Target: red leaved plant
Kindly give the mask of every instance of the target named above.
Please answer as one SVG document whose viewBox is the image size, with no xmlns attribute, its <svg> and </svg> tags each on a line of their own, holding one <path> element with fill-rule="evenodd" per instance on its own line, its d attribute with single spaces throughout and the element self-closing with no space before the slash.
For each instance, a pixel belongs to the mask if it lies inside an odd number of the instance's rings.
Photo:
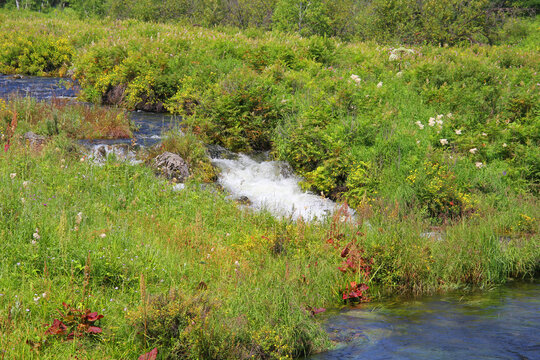
<svg viewBox="0 0 540 360">
<path fill-rule="evenodd" d="M 367 291 L 369 287 L 363 283 L 358 284 L 354 281 L 349 284 L 343 292 L 342 296 L 343 300 L 366 302 L 370 299 L 366 296 L 365 291 Z"/>
<path fill-rule="evenodd" d="M 157 358 L 158 350 L 159 349 L 155 348 L 151 350 L 151 351 L 140 356 L 139 356 L 138 360 L 154 360 Z"/>
<path fill-rule="evenodd" d="M 368 259 L 362 256 L 365 251 L 356 244 L 355 240 L 345 246 L 340 255 L 345 259 L 342 263 L 342 266 L 337 268 L 343 273 L 349 273 L 358 274 L 360 279 L 364 281 L 364 283 L 350 282 L 343 292 L 342 299 L 352 302 L 356 301 L 361 302 L 366 302 L 370 300 L 365 293 L 369 288 L 366 282 L 368 282 L 371 270 L 371 266 L 373 263 L 373 258 Z"/>
<path fill-rule="evenodd" d="M 63 337 L 66 340 L 70 340 L 76 337 L 89 336 L 102 333 L 102 329 L 94 324 L 105 316 L 89 310 L 82 310 L 72 307 L 64 302 L 63 303 L 63 310 L 59 309 L 60 319 L 54 319 L 52 326 L 48 324 L 44 326 L 49 326 L 44 335 L 51 335 Z"/>
</svg>

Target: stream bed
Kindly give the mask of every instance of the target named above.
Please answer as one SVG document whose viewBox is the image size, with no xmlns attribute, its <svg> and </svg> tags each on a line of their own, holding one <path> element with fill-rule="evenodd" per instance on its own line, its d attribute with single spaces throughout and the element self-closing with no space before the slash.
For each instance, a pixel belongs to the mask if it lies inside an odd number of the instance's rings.
<svg viewBox="0 0 540 360">
<path fill-rule="evenodd" d="M 309 360 L 358 359 L 515 359 L 527 360 L 540 359 L 540 283 L 520 283 L 497 288 L 493 290 L 469 293 L 457 292 L 444 295 L 427 297 L 406 301 L 392 301 L 369 303 L 343 310 L 336 314 L 328 314 L 324 324 L 331 338 L 337 345 L 334 350 L 312 356 Z"/>
</svg>

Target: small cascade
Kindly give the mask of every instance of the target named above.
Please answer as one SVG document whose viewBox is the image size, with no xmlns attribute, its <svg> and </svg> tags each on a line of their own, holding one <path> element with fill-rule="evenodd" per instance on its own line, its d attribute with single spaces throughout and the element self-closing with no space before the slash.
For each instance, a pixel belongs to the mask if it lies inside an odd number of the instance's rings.
<svg viewBox="0 0 540 360">
<path fill-rule="evenodd" d="M 102 165 L 106 162 L 109 157 L 114 157 L 117 161 L 128 162 L 133 165 L 138 164 L 143 162 L 141 160 L 137 159 L 136 152 L 126 144 L 116 144 L 112 145 L 108 144 L 100 144 L 89 147 L 88 159 L 98 165 Z"/>
<path fill-rule="evenodd" d="M 290 217 L 295 220 L 301 217 L 305 220 L 323 219 L 334 212 L 339 205 L 332 201 L 302 190 L 299 184 L 300 178 L 294 175 L 293 171 L 287 163 L 278 161 L 258 161 L 244 154 L 239 154 L 235 157 L 231 156 L 224 158 L 215 158 L 211 161 L 222 170 L 218 182 L 231 193 L 231 197 L 236 198 L 248 199 L 252 206 L 257 209 L 265 209 L 277 216 Z"/>
</svg>

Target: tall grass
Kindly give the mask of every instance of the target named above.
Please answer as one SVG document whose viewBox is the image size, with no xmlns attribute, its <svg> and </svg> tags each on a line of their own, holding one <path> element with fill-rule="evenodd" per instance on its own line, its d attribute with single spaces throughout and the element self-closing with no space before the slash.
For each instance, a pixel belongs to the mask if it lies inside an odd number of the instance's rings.
<svg viewBox="0 0 540 360">
<path fill-rule="evenodd" d="M 493 216 L 468 220 L 446 228 L 442 237 L 422 235 L 425 231 L 433 231 L 425 220 L 415 217 L 399 218 L 399 211 L 374 212 L 368 217 L 359 217 L 353 222 L 294 223 L 239 207 L 218 191 L 203 189 L 194 182 L 179 193 L 142 164 L 134 166 L 110 160 L 103 167 L 80 161 L 80 155 L 59 136 L 54 138 L 38 153 L 17 142 L 0 155 L 0 236 L 4 241 L 0 261 L 0 348 L 6 358 L 69 358 L 76 354 L 80 358 L 133 358 L 156 346 L 162 354 L 208 358 L 276 358 L 301 355 L 331 346 L 317 319 L 308 309 L 340 306 L 343 290 L 357 275 L 339 272 L 341 249 L 355 238 L 368 258 L 373 258 L 369 295 L 373 299 L 390 294 L 428 293 L 467 286 L 490 286 L 504 282 L 507 277 L 530 278 L 538 268 L 537 222 L 521 223 L 508 238 L 501 230 L 506 226 L 518 226 L 519 218 L 513 216 L 537 209 L 537 204 L 526 202 Z M 83 337 L 67 342 L 44 335 L 44 324 L 51 324 L 63 302 L 105 315 L 100 322 L 104 334 L 97 340 Z M 34 351 L 25 341 L 43 344 Z"/>
</svg>

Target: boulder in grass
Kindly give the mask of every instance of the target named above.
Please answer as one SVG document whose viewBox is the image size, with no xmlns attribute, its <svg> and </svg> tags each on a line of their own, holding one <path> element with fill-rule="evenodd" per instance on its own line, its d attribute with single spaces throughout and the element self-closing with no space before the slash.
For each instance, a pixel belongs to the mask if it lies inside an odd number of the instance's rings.
<svg viewBox="0 0 540 360">
<path fill-rule="evenodd" d="M 24 135 L 24 139 L 27 141 L 30 146 L 34 147 L 38 147 L 42 145 L 46 142 L 46 137 L 36 134 L 32 132 L 26 132 Z"/>
<path fill-rule="evenodd" d="M 184 182 L 186 178 L 190 176 L 189 168 L 187 164 L 182 157 L 176 154 L 169 152 L 165 152 L 158 156 L 154 160 L 154 167 L 163 175 L 170 179 L 176 178 L 179 182 Z"/>
</svg>

